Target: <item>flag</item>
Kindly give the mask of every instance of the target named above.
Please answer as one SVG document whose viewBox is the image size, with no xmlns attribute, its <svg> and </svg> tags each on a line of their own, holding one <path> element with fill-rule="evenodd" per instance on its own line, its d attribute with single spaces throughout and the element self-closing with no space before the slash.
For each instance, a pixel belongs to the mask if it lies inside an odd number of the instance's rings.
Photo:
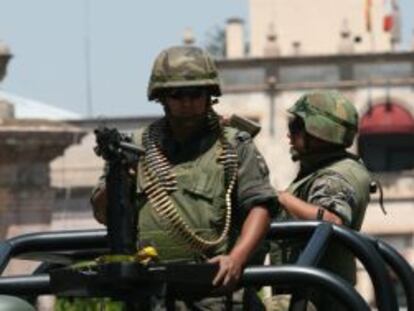
<svg viewBox="0 0 414 311">
<path fill-rule="evenodd" d="M 386 32 L 390 32 L 392 30 L 393 26 L 393 16 L 392 14 L 388 14 L 384 16 L 383 25 L 383 30 Z"/>
<path fill-rule="evenodd" d="M 389 13 L 384 16 L 383 25 L 383 29 L 385 32 L 389 32 L 391 36 L 391 40 L 394 44 L 400 42 L 401 38 L 401 18 L 400 14 L 399 7 L 397 0 L 391 0 L 391 9 Z"/>
</svg>

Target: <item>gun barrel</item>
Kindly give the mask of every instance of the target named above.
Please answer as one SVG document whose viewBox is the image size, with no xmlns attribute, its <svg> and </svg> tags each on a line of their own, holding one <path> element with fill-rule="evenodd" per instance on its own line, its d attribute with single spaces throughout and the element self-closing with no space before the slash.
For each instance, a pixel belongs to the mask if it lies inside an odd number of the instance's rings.
<svg viewBox="0 0 414 311">
<path fill-rule="evenodd" d="M 140 155 L 144 155 L 145 153 L 144 149 L 139 147 L 136 145 L 135 144 L 121 141 L 119 145 L 120 145 L 121 148 L 126 150 L 132 152 L 136 153 Z"/>
</svg>

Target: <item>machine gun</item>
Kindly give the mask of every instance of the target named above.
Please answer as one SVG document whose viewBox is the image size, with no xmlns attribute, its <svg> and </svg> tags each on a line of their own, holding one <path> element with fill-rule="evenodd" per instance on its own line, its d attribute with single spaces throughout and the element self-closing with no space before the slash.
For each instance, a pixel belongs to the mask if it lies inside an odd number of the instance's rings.
<svg viewBox="0 0 414 311">
<path fill-rule="evenodd" d="M 144 265 L 140 260 L 143 249 L 138 237 L 138 220 L 139 214 L 137 209 L 135 188 L 136 190 L 137 165 L 140 157 L 144 154 L 144 150 L 133 144 L 131 138 L 121 133 L 116 129 L 102 127 L 95 130 L 96 142 L 95 153 L 106 161 L 105 183 L 107 199 L 106 217 L 107 233 L 107 238 L 109 249 L 109 255 L 99 256 L 92 265 L 81 265 L 68 268 L 58 269 L 50 272 L 51 280 L 51 285 L 61 296 L 102 297 L 110 297 L 124 302 L 127 310 L 135 310 L 138 302 L 140 308 L 147 310 L 151 308 L 148 304 L 151 296 L 155 294 L 162 295 L 167 292 L 169 296 L 173 291 L 173 296 L 185 295 L 182 291 L 188 284 L 192 284 L 192 293 L 196 295 L 212 289 L 211 281 L 217 270 L 217 266 L 202 264 L 196 265 L 176 264 L 171 267 L 165 264 L 156 264 L 152 261 Z M 204 282 L 193 282 L 193 269 L 197 269 Z"/>
<path fill-rule="evenodd" d="M 137 249 L 137 228 L 138 214 L 135 201 L 136 169 L 140 156 L 144 154 L 144 151 L 132 143 L 131 138 L 121 133 L 116 129 L 111 129 L 104 127 L 100 127 L 94 131 L 96 138 L 97 145 L 94 150 L 96 154 L 106 160 L 106 173 L 105 180 L 107 195 L 107 222 L 108 238 L 110 253 L 114 255 L 124 254 L 125 255 L 131 255 L 135 253 Z"/>
</svg>

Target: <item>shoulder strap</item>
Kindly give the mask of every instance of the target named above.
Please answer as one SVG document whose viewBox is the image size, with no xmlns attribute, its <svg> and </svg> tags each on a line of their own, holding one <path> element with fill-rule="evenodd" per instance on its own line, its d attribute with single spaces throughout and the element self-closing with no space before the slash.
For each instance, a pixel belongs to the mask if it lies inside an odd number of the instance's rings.
<svg viewBox="0 0 414 311">
<path fill-rule="evenodd" d="M 237 147 L 240 143 L 248 141 L 252 139 L 252 137 L 248 132 L 237 129 L 237 128 L 227 126 L 225 127 L 224 128 L 224 133 L 225 137 L 230 144 L 235 148 L 237 148 Z"/>
</svg>

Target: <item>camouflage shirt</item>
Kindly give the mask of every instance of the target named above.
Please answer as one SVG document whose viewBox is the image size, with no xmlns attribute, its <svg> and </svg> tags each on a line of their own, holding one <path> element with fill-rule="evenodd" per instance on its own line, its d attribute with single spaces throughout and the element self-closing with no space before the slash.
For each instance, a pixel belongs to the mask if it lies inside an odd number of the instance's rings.
<svg viewBox="0 0 414 311">
<path fill-rule="evenodd" d="M 306 201 L 313 204 L 324 208 L 337 215 L 343 222 L 345 226 L 350 226 L 352 222 L 352 211 L 357 208 L 357 195 L 355 190 L 351 184 L 338 173 L 334 172 L 329 172 L 317 178 L 310 187 Z"/>
<path fill-rule="evenodd" d="M 263 157 L 257 149 L 249 134 L 245 132 L 240 132 L 237 137 L 238 142 L 236 150 L 239 158 L 239 169 L 237 193 L 237 205 L 244 209 L 248 209 L 259 204 L 264 204 L 269 210 L 270 214 L 274 214 L 277 209 L 277 201 L 275 192 L 269 181 L 269 171 L 266 163 Z"/>
<path fill-rule="evenodd" d="M 317 176 L 308 188 L 307 197 L 301 197 L 306 201 L 326 209 L 338 216 L 343 222 L 345 226 L 358 230 L 354 225 L 360 217 L 361 206 L 358 206 L 358 194 L 355 188 L 358 185 L 352 185 L 338 172 L 328 170 Z M 326 269 L 335 273 L 354 284 L 356 281 L 356 265 L 352 254 L 340 243 L 331 243 L 327 249 L 325 254 L 322 258 L 320 265 Z M 362 207 L 365 211 L 366 206 Z"/>
<path fill-rule="evenodd" d="M 369 199 L 369 186 L 370 178 L 368 172 L 362 163 L 355 157 L 344 152 L 330 154 L 318 155 L 312 158 L 308 158 L 306 163 L 301 162 L 302 166 L 297 178 L 287 190 L 300 199 L 326 209 L 335 214 L 342 220 L 344 225 L 359 231 Z M 352 283 L 355 283 L 356 266 L 353 256 L 348 250 L 339 243 L 330 243 L 320 264 L 323 267 L 338 274 Z M 296 261 L 306 243 L 299 239 L 291 239 L 284 241 L 276 241 L 272 246 L 272 253 L 271 258 L 273 263 L 292 263 Z M 281 221 L 293 219 L 283 210 L 277 217 Z"/>
</svg>

